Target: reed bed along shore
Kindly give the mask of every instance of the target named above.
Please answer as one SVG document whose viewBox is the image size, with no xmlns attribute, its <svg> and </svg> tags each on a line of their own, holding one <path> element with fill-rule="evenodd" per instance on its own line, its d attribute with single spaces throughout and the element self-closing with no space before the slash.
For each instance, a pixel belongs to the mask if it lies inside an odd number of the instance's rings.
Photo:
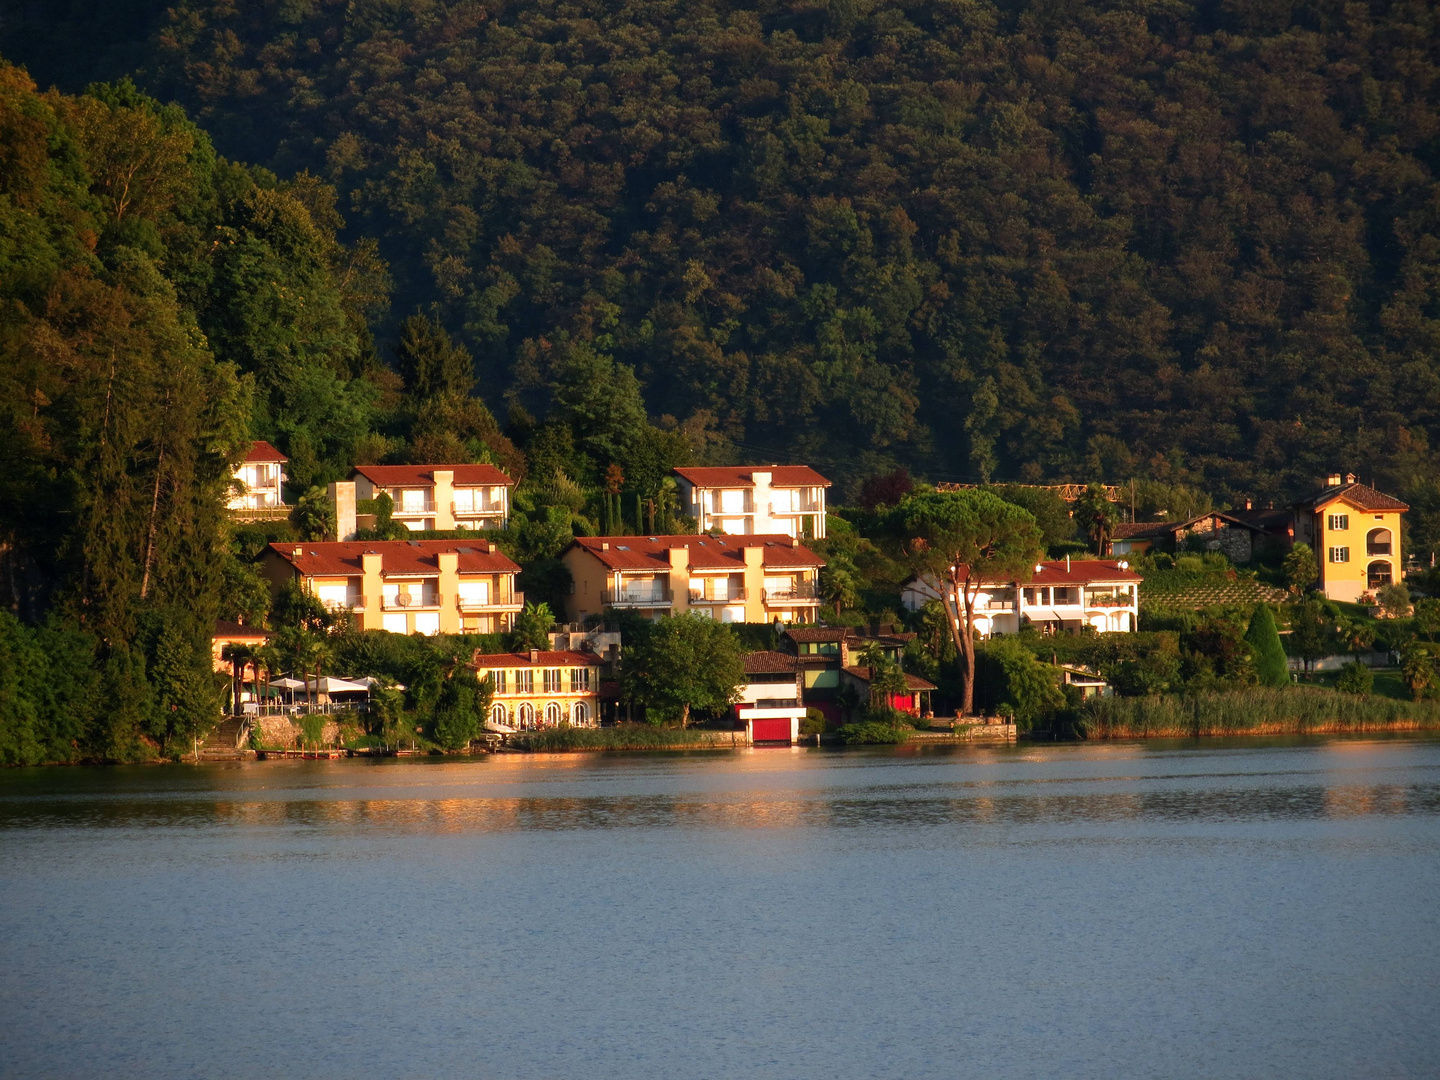
<svg viewBox="0 0 1440 1080">
<path fill-rule="evenodd" d="M 1132 698 L 1114 697 L 1093 699 L 1086 707 L 1086 715 L 1077 727 L 1086 739 L 1303 734 L 1440 729 L 1440 702 L 1407 702 L 1379 696 L 1356 696 L 1313 687 L 1293 687 L 1282 689 L 1257 688 L 1179 696 Z"/>
<path fill-rule="evenodd" d="M 745 745 L 744 733 L 701 729 L 672 729 L 635 725 L 623 725 L 611 728 L 590 728 L 564 727 L 526 733 L 512 737 L 508 744 L 510 748 L 530 752 L 604 751 L 726 748 Z"/>
</svg>

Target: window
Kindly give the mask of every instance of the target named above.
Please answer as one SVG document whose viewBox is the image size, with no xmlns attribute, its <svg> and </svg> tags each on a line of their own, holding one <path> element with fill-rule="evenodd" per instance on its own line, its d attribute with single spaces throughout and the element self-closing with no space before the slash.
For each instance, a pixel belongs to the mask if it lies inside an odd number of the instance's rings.
<svg viewBox="0 0 1440 1080">
<path fill-rule="evenodd" d="M 1327 528 L 1332 531 L 1344 531 L 1348 530 L 1348 514 L 1333 514 L 1327 516 Z"/>
<path fill-rule="evenodd" d="M 400 506 L 402 513 L 413 513 L 424 512 L 427 508 L 427 492 L 422 489 L 403 489 L 401 493 Z"/>
<path fill-rule="evenodd" d="M 1349 563 L 1349 547 L 1332 547 L 1328 549 L 1328 561 L 1332 563 Z"/>
<path fill-rule="evenodd" d="M 547 727 L 558 727 L 562 718 L 562 713 L 561 706 L 555 702 L 550 702 L 545 709 L 545 723 Z"/>
<path fill-rule="evenodd" d="M 534 687 L 534 674 L 533 670 L 527 669 L 520 669 L 516 671 L 516 693 L 521 694 L 533 693 Z"/>
<path fill-rule="evenodd" d="M 525 730 L 533 729 L 535 725 L 535 713 L 533 705 L 528 702 L 524 702 L 519 707 L 517 711 L 517 726 Z"/>
<path fill-rule="evenodd" d="M 1376 561 L 1369 564 L 1367 571 L 1367 585 L 1371 590 L 1389 586 L 1392 582 L 1392 572 L 1390 563 L 1386 561 Z"/>
<path fill-rule="evenodd" d="M 493 704 L 490 715 L 492 723 L 502 725 L 507 723 L 507 714 L 506 707 L 502 704 Z M 503 676 L 503 672 L 498 673 Z"/>
<path fill-rule="evenodd" d="M 728 514 L 738 514 L 745 512 L 745 490 L 725 490 L 720 493 L 721 512 Z"/>
<path fill-rule="evenodd" d="M 495 679 L 495 693 L 500 694 L 505 693 L 505 668 L 499 668 L 498 670 L 490 672 L 490 678 Z"/>
<path fill-rule="evenodd" d="M 587 705 L 583 702 L 577 702 L 573 708 L 573 722 L 578 725 L 583 725 L 588 723 L 589 717 Z"/>
<path fill-rule="evenodd" d="M 590 690 L 590 668 L 573 668 L 570 673 L 571 692 L 581 692 Z"/>
<path fill-rule="evenodd" d="M 543 680 L 544 692 L 549 693 L 558 693 L 562 691 L 561 680 L 561 673 L 560 669 L 545 669 L 543 673 Z"/>
<path fill-rule="evenodd" d="M 1049 589 L 1041 587 L 1026 587 L 1023 591 L 1023 599 L 1026 606 L 1044 606 L 1050 604 Z"/>
</svg>

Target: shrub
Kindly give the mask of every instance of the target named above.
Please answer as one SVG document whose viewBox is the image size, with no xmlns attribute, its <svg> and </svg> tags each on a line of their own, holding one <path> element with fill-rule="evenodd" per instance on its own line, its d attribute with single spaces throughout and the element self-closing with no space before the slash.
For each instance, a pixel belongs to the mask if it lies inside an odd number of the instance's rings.
<svg viewBox="0 0 1440 1080">
<path fill-rule="evenodd" d="M 1336 682 L 1336 689 L 1347 693 L 1359 695 L 1368 695 L 1373 691 L 1374 676 L 1369 667 L 1358 662 L 1351 662 L 1343 668 Z"/>
<path fill-rule="evenodd" d="M 1321 688 L 1301 686 L 1280 690 L 1257 687 L 1210 693 L 1129 698 L 1115 697 L 1093 698 L 1086 703 L 1077 733 L 1094 738 L 1187 737 L 1251 734 L 1299 734 L 1322 732 L 1440 728 L 1440 707 L 1428 702 L 1411 703 L 1380 696 L 1356 696 Z"/>
<path fill-rule="evenodd" d="M 1402 618 L 1410 612 L 1410 593 L 1404 584 L 1396 583 L 1380 588 L 1377 593 L 1377 601 L 1386 615 L 1392 618 Z"/>
<path fill-rule="evenodd" d="M 1290 684 L 1290 676 L 1287 660 L 1272 613 L 1267 605 L 1257 604 L 1244 638 L 1252 649 L 1258 681 L 1265 686 L 1276 688 Z"/>
<path fill-rule="evenodd" d="M 910 734 L 909 728 L 895 727 L 888 723 L 869 721 L 843 725 L 838 731 L 841 741 L 848 745 L 864 745 L 869 744 L 880 745 L 904 743 Z"/>
<path fill-rule="evenodd" d="M 323 714 L 307 714 L 299 717 L 299 723 L 302 731 L 305 748 L 318 749 L 322 744 L 325 719 Z"/>
<path fill-rule="evenodd" d="M 827 731 L 828 723 L 824 714 L 819 709 L 811 708 L 806 710 L 806 715 L 800 726 L 800 734 L 813 736 Z"/>
<path fill-rule="evenodd" d="M 1039 662 L 1028 647 L 1011 637 L 1001 637 L 986 642 L 977 659 L 977 682 L 982 690 L 981 698 L 986 706 L 997 709 L 1008 705 L 1013 711 L 1015 722 L 1023 729 L 1027 729 L 1045 716 L 1064 705 L 1064 699 L 1059 688 L 1058 670 L 1053 666 Z"/>
</svg>

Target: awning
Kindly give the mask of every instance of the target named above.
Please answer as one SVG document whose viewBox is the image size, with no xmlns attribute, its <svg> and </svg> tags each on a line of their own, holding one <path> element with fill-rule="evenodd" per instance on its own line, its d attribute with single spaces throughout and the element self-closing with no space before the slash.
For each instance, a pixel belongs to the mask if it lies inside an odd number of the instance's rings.
<svg viewBox="0 0 1440 1080">
<path fill-rule="evenodd" d="M 367 692 L 370 688 L 366 683 L 341 679 L 334 677 L 326 676 L 319 679 L 319 691 L 324 693 L 355 692 Z M 307 681 L 307 687 L 315 688 L 316 680 L 312 679 Z"/>
<path fill-rule="evenodd" d="M 269 685 L 273 688 L 279 688 L 285 690 L 301 690 L 306 689 L 307 683 L 301 680 L 288 677 L 283 677 L 278 679 L 271 679 Z"/>
</svg>

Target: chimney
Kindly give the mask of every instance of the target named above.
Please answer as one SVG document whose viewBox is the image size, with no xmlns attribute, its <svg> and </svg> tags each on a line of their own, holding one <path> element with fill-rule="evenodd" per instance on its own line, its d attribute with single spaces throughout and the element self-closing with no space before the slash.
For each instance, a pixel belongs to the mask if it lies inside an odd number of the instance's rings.
<svg viewBox="0 0 1440 1080">
<path fill-rule="evenodd" d="M 303 554 L 303 548 L 299 546 L 295 546 L 292 551 L 292 557 L 299 559 Z"/>
<path fill-rule="evenodd" d="M 492 541 L 487 543 L 486 547 L 488 554 L 493 555 L 498 552 L 498 545 Z"/>
<path fill-rule="evenodd" d="M 1351 473 L 1347 473 L 1345 476 L 1345 482 L 1348 484 L 1352 484 L 1356 482 L 1356 478 L 1355 474 Z"/>
<path fill-rule="evenodd" d="M 1328 474 L 1326 481 L 1326 487 L 1338 487 L 1341 482 L 1341 475 L 1337 472 Z"/>
<path fill-rule="evenodd" d="M 357 526 L 356 519 L 356 484 L 352 480 L 329 483 L 329 497 L 335 509 L 336 530 L 335 539 L 346 542 L 354 540 Z"/>
<path fill-rule="evenodd" d="M 529 658 L 532 663 L 539 663 L 539 649 L 529 649 Z"/>
<path fill-rule="evenodd" d="M 1071 557 L 1068 552 L 1066 555 L 1066 570 L 1068 574 L 1071 569 Z"/>
<path fill-rule="evenodd" d="M 601 551 L 608 551 L 610 546 L 608 541 L 602 541 L 601 546 Z"/>
</svg>

